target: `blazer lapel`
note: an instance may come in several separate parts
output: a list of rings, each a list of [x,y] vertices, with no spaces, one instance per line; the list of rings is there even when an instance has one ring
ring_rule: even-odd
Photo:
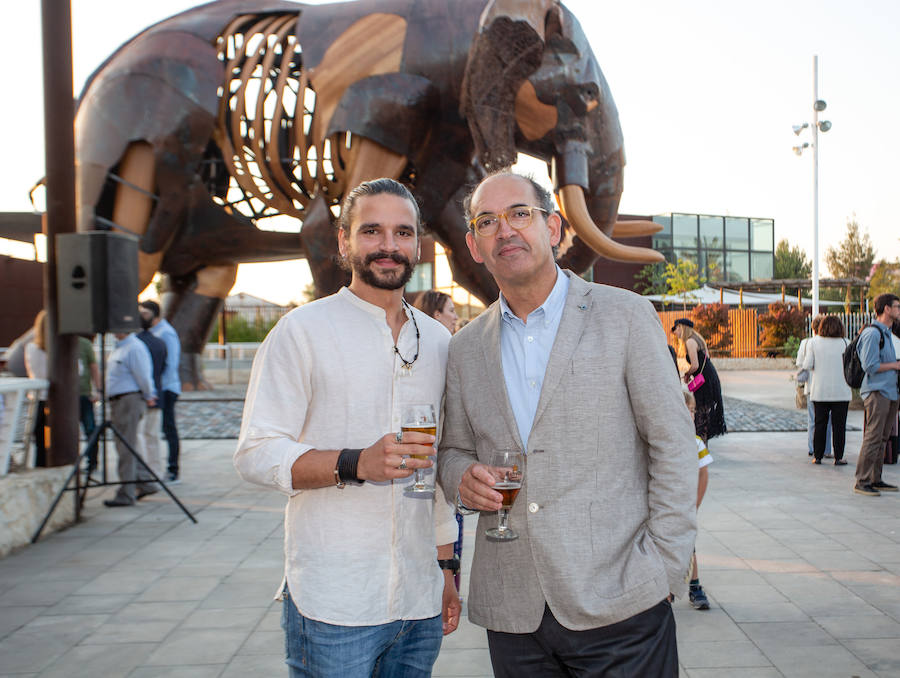
[[[537,425],[547,405],[551,400],[554,392],[558,386],[580,341],[592,304],[591,287],[578,276],[566,271],[564,273],[569,276],[570,282],[563,312],[547,366],[533,426]]]
[[[500,341],[500,335],[502,320],[499,301],[494,303],[488,311],[488,321],[485,326],[482,343],[485,365],[484,374],[487,387],[491,392],[493,402],[497,403],[504,420],[512,434],[519,449],[524,450],[513,411],[508,396],[505,379],[503,374]]]

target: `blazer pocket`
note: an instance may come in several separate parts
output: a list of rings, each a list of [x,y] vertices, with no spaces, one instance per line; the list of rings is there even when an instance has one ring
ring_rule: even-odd
[[[618,598],[627,592],[665,575],[665,568],[661,557],[647,530],[646,525],[640,525],[634,534],[625,534],[625,522],[610,516],[606,506],[602,503],[594,502],[590,505],[591,525],[590,531],[595,564],[595,568],[592,578],[595,592],[600,596],[606,598]]]

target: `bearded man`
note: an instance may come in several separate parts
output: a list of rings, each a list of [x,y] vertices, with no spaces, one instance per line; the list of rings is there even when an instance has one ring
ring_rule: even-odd
[[[457,628],[461,606],[453,581],[456,528],[453,512],[439,489],[426,501],[404,495],[404,486],[415,470],[433,466],[435,436],[416,432],[401,432],[401,406],[421,402],[439,409],[443,392],[449,332],[440,323],[408,305],[402,295],[419,256],[420,216],[416,202],[405,186],[386,178],[360,184],[349,193],[342,208],[338,247],[352,274],[351,284],[333,295],[299,307],[280,320],[267,337],[254,361],[234,463],[243,479],[281,492],[288,497],[285,524],[285,576],[280,588],[290,676],[345,677],[380,675],[430,676],[444,635]]]

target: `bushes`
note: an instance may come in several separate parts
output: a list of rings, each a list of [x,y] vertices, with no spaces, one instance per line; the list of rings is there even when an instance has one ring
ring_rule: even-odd
[[[732,341],[732,334],[729,323],[728,313],[729,305],[717,303],[699,305],[692,311],[691,318],[695,325],[695,330],[703,336],[710,349],[730,349]]]
[[[768,305],[768,313],[760,315],[758,321],[763,330],[759,345],[766,348],[782,349],[788,342],[789,338],[805,335],[805,315],[803,311],[792,305],[778,301]]]

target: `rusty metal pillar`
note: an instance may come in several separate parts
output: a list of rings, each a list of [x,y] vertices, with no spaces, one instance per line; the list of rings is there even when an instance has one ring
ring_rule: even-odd
[[[46,210],[43,229],[46,236],[47,261],[43,278],[44,306],[47,312],[49,394],[48,398],[51,439],[48,451],[48,467],[74,463],[78,453],[78,419],[77,336],[58,334],[58,301],[56,281],[56,234],[75,232],[74,141],[74,119],[71,41],[71,9],[69,0],[41,0],[42,22],[46,193]]]

